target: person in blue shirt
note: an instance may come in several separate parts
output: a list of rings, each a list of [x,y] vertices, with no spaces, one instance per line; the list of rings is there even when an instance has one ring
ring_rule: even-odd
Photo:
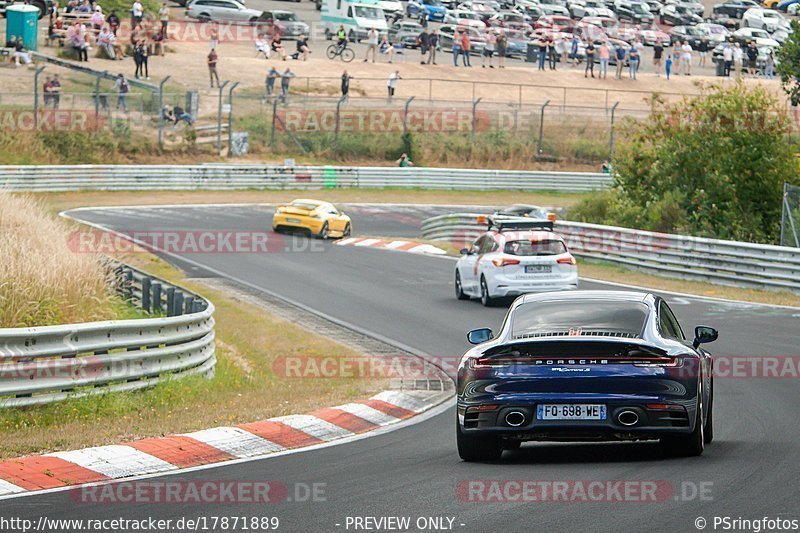
[[[573,34],[573,36],[570,47],[570,53],[569,58],[571,62],[573,67],[577,65],[578,61],[577,55],[578,53],[579,42],[577,36]]]
[[[639,58],[639,50],[634,43],[630,48],[628,53],[629,61],[629,73],[630,79],[636,80],[636,74],[638,70]]]
[[[665,64],[665,67],[666,77],[668,81],[670,78],[671,71],[673,60],[672,61],[672,56],[670,53],[667,57]]]
[[[625,48],[621,46],[615,48],[616,70],[616,79],[622,79],[622,75],[626,53]]]

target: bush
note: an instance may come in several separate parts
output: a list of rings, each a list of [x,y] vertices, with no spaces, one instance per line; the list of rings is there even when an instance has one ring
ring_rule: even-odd
[[[715,238],[774,243],[778,240],[783,182],[797,183],[798,166],[793,146],[790,142],[791,120],[785,108],[772,93],[761,87],[749,88],[742,83],[702,86],[702,94],[670,105],[654,96],[649,119],[643,122],[625,121],[622,128],[622,139],[613,162],[615,174],[613,192],[591,198],[574,210],[574,218],[593,222],[615,224],[659,231],[688,233]]]

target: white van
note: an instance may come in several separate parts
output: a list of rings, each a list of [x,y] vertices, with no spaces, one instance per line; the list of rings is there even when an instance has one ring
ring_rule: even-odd
[[[334,37],[340,26],[344,27],[350,42],[356,42],[366,38],[370,29],[374,28],[381,34],[386,33],[388,29],[384,13],[380,4],[380,0],[324,0],[321,9],[321,16],[326,38],[330,39]]]

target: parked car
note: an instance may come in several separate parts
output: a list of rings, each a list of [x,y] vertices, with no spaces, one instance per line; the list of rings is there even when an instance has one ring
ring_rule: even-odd
[[[417,42],[417,38],[423,30],[422,26],[416,22],[408,20],[396,22],[390,25],[387,32],[390,42],[397,44],[401,44],[407,48],[415,48],[418,46]]]
[[[545,15],[553,15],[569,17],[570,14],[566,6],[566,2],[562,0],[539,0],[539,4],[542,10]]]
[[[54,4],[53,0],[32,0],[24,2],[25,3],[31,5],[39,9],[38,17],[37,18],[41,20],[45,15],[49,15],[54,9]],[[2,17],[6,17],[6,10],[7,6],[13,5],[18,3],[21,4],[21,1],[7,0],[0,0],[0,14]]]
[[[729,37],[731,32],[723,25],[714,23],[703,23],[696,25],[696,28],[705,34],[705,35],[714,46],[724,41]]]
[[[662,24],[668,24],[674,26],[685,25],[693,25],[701,23],[703,21],[701,17],[697,15],[688,8],[677,4],[670,5],[666,5],[662,10],[659,16],[659,22]]]
[[[194,0],[186,6],[186,17],[193,18],[202,21],[231,21],[256,22],[263,12],[248,8],[236,0]]]
[[[541,17],[545,15],[544,11],[539,4],[531,2],[527,0],[519,0],[517,4],[513,9],[517,11],[526,15],[529,19],[532,24]]]
[[[567,16],[561,16],[547,15],[538,19],[535,24],[535,28],[540,29],[551,29],[559,31],[571,32],[579,25],[576,21]]]
[[[636,31],[635,38],[638,38],[641,42],[647,46],[654,46],[659,43],[663,46],[668,46],[671,40],[669,34],[654,27],[653,29],[640,29]]]
[[[414,17],[418,18],[422,16],[426,17],[427,20],[441,22],[444,20],[446,13],[446,9],[442,4],[440,0],[409,0],[406,6],[406,12],[409,17]]]
[[[707,38],[707,35],[701,30],[694,26],[684,26],[680,25],[673,27],[670,35],[672,44],[680,42],[688,41],[693,49],[697,49],[702,39]],[[713,47],[713,44],[709,43],[709,48]]]
[[[789,22],[782,14],[777,11],[770,9],[753,8],[746,11],[742,18],[742,26],[746,27],[762,29],[771,33],[779,29],[789,29]]]
[[[262,12],[258,18],[258,22],[266,22],[279,30],[282,37],[286,39],[296,39],[301,36],[305,35],[309,35],[309,25],[300,20],[294,12],[277,10],[268,10]]]
[[[587,16],[600,17],[616,18],[616,14],[606,6],[604,0],[577,0],[570,4],[568,8],[573,18],[580,19]]]
[[[774,39],[764,30],[752,28],[741,28],[732,33],[732,38],[736,41],[740,42],[740,44],[745,45],[755,40],[757,47],[762,47],[767,46],[775,48],[779,47],[780,45],[777,40]]]
[[[639,1],[617,0],[615,11],[619,20],[641,24],[646,24],[654,22],[654,15],[651,13],[647,4]]]
[[[507,38],[507,45],[506,56],[508,57],[525,58],[527,51],[527,43],[529,42],[529,38],[521,31],[513,29],[505,29],[505,34]]]
[[[774,55],[773,56],[776,66],[778,63],[778,58],[774,48],[769,46],[758,47],[757,68],[762,71],[765,66],[768,52],[772,50]],[[725,44],[724,43],[715,47],[712,51],[712,61],[715,63],[723,61],[723,52]]]
[[[388,20],[394,19],[402,16],[404,9],[402,3],[397,0],[379,0],[379,4],[387,19]]]
[[[748,9],[761,7],[755,0],[728,0],[720,4],[716,4],[712,9],[712,13],[715,18],[730,17],[730,18],[741,19]]]
[[[444,23],[460,26],[465,26],[472,27],[480,31],[486,28],[486,24],[478,15],[471,11],[459,9],[450,10],[445,17]]]

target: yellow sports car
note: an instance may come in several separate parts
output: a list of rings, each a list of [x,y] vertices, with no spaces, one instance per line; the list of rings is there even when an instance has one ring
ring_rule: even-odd
[[[310,234],[323,239],[330,237],[348,237],[351,233],[351,218],[330,203],[311,199],[297,199],[288,204],[279,205],[273,217],[273,230],[276,232],[304,230]]]

